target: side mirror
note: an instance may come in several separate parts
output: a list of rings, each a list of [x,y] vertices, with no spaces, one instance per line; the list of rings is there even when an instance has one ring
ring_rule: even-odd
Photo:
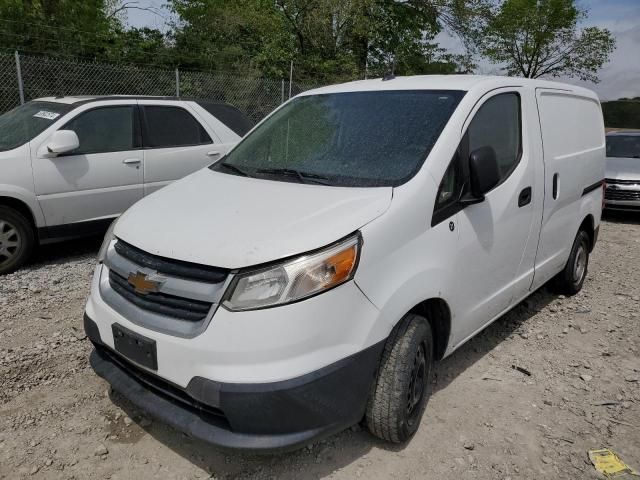
[[[475,150],[470,154],[469,161],[470,187],[472,196],[479,202],[484,200],[484,195],[493,188],[500,182],[500,173],[498,164],[496,154],[493,148],[489,146],[485,146]]]
[[[69,152],[78,148],[79,146],[79,139],[76,133],[71,130],[59,130],[54,132],[50,140],[46,145],[46,153],[47,153],[53,156]]]

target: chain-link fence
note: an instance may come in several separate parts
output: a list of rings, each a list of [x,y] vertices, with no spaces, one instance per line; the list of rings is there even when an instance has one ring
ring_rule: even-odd
[[[62,58],[57,58],[0,52],[0,114],[20,104],[22,90],[25,101],[46,96],[83,95],[144,95],[177,96],[224,101],[237,107],[254,120],[258,121],[289,97],[289,81],[246,77],[223,73],[215,73],[196,71],[169,70],[130,65],[117,65]],[[291,86],[292,96],[314,86],[301,85],[294,82]]]

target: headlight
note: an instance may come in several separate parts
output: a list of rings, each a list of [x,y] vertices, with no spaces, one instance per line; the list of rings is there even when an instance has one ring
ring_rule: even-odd
[[[106,233],[102,244],[98,253],[98,262],[101,263],[103,262],[106,256],[107,251],[111,243],[114,239],[114,229],[118,219],[116,218],[110,225]]]
[[[360,251],[360,235],[357,234],[321,250],[290,259],[264,269],[251,271],[237,275],[230,286],[223,303],[226,308],[233,311],[249,310],[285,304],[306,298],[327,290],[352,279],[356,269]]]

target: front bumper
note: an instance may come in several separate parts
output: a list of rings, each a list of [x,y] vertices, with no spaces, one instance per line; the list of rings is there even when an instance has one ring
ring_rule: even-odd
[[[96,347],[91,354],[90,363],[95,372],[109,382],[113,389],[153,417],[200,440],[225,448],[267,452],[293,449],[338,432],[360,421],[363,417],[370,388],[376,373],[384,342],[379,342],[364,350],[318,370],[289,380],[257,384],[221,383],[198,377],[193,377],[185,389],[135,366],[103,343],[96,323],[85,315],[84,324],[87,335]]]
[[[605,208],[611,210],[637,211],[640,211],[640,201],[620,201],[606,200],[605,198]]]

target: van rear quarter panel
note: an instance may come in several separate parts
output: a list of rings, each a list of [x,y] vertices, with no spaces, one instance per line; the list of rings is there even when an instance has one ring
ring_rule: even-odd
[[[536,271],[533,288],[540,286],[563,268],[568,258],[577,231],[584,218],[589,214],[593,215],[595,227],[599,224],[601,214],[602,192],[599,188],[583,195],[584,189],[604,179],[605,140],[602,113],[598,99],[560,91],[537,89],[537,96],[545,165],[545,195],[541,234],[536,263]],[[553,176],[557,175],[557,198],[553,197]]]

